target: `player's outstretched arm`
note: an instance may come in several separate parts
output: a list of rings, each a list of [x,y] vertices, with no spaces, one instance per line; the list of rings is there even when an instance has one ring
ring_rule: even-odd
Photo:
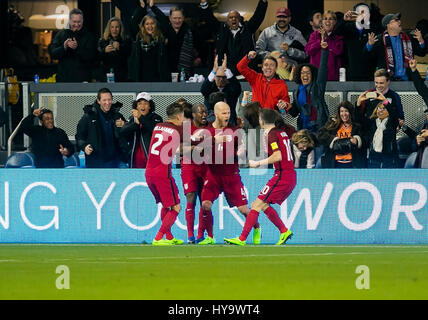
[[[278,162],[282,160],[282,156],[280,151],[279,150],[275,150],[269,157],[262,160],[257,161],[249,160],[249,166],[252,168],[256,168],[261,166],[265,166]]]

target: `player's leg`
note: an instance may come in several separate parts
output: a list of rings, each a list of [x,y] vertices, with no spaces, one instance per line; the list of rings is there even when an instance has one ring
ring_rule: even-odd
[[[164,209],[163,211],[164,217],[160,228],[152,244],[160,244],[159,241],[164,237],[162,236],[167,235],[167,238],[164,242],[168,244],[182,244],[184,241],[176,239],[172,236],[171,228],[175,222],[181,208],[178,189],[173,178],[163,180],[159,180],[156,184],[156,188],[158,191]]]
[[[261,200],[257,198],[253,203],[251,209],[246,216],[246,218],[244,226],[240,236],[235,238],[226,238],[223,240],[227,243],[241,245],[246,245],[246,240],[250,232],[254,226],[258,224],[258,220],[259,212],[263,209],[266,204]],[[248,212],[248,207],[244,208],[243,206],[237,208],[242,210],[240,212],[246,209]],[[254,238],[253,241],[254,243]]]
[[[207,232],[207,237],[204,238],[205,239],[198,238],[198,244],[203,245],[211,244],[215,244],[215,242],[213,232],[213,217],[211,209],[212,207],[212,201],[208,200],[203,200],[201,205],[200,222],[201,224],[201,220],[204,227]],[[203,237],[203,233],[202,236]]]
[[[196,197],[196,196],[195,192],[191,192],[186,194],[186,198],[187,202],[185,214],[187,228],[188,238],[188,243],[195,243],[194,232],[195,211]]]

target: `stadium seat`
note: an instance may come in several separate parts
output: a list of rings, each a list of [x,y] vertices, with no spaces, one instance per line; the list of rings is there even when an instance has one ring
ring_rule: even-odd
[[[418,152],[412,152],[407,158],[404,165],[404,168],[415,168],[417,153]]]
[[[72,156],[68,157],[63,156],[64,162],[64,167],[67,168],[80,168],[80,161],[79,157],[75,152]]]
[[[15,153],[8,157],[8,158],[5,164],[5,168],[35,168],[34,154],[30,152],[17,152],[19,153]]]

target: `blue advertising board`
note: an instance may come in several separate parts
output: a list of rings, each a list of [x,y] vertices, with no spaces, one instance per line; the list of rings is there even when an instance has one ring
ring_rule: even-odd
[[[3,169],[0,173],[0,243],[132,243],[151,242],[160,226],[160,210],[146,184],[143,169]],[[341,170],[319,169],[297,170],[297,186],[289,198],[281,206],[273,205],[285,223],[295,235],[289,243],[300,244],[428,244],[428,206],[427,201],[428,169],[372,169],[368,170],[346,169]],[[245,219],[236,208],[230,208],[222,194],[213,206],[214,233],[217,243],[222,243],[224,237],[234,237],[240,234]],[[274,172],[270,169],[241,169],[241,177],[248,194],[249,206]],[[172,230],[176,238],[187,239],[184,210],[186,203],[179,169],[173,169],[173,175],[179,188],[182,209]],[[262,228],[262,244],[276,243],[280,234],[262,212],[258,217]],[[196,217],[199,211],[197,206]]]

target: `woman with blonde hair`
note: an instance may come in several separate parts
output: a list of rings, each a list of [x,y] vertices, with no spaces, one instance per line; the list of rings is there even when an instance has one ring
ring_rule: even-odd
[[[166,49],[165,45],[166,41],[159,27],[157,20],[153,16],[145,15],[139,25],[139,30],[132,46],[132,51],[128,62],[129,70],[129,79],[138,82],[167,82],[171,81],[171,76],[168,69]]]
[[[314,135],[307,129],[303,129],[298,131],[292,136],[291,140],[293,145],[294,167],[297,168],[315,168],[315,153],[314,149],[316,144],[316,139]]]
[[[127,61],[131,51],[131,40],[125,35],[122,21],[118,17],[113,17],[108,22],[104,31],[103,36],[99,39],[97,47],[103,71],[103,78],[112,68],[115,76],[115,82],[122,82],[127,81]],[[105,77],[103,81],[106,81]]]

